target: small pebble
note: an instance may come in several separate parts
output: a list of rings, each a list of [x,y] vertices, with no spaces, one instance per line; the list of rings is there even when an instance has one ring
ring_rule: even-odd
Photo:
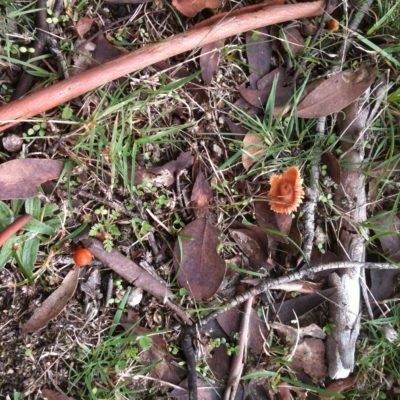
[[[23,143],[23,139],[19,136],[15,134],[10,134],[2,139],[2,143],[5,150],[9,152],[16,152],[21,150]]]

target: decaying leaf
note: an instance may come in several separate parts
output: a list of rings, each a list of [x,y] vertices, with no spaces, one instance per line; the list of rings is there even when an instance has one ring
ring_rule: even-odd
[[[244,253],[250,260],[259,265],[263,265],[267,261],[268,257],[268,235],[263,231],[257,227],[248,227],[244,225],[240,228],[230,229],[229,232],[232,237]]]
[[[175,263],[177,270],[177,278],[178,282],[181,286],[186,288],[191,295],[196,300],[205,300],[211,297],[216,293],[222,282],[225,272],[225,261],[218,255],[217,250],[219,230],[208,222],[207,218],[198,218],[186,226],[182,231],[179,238],[176,243],[174,251],[175,257]]]
[[[22,325],[22,331],[26,333],[33,333],[45,327],[49,322],[60,314],[74,294],[77,286],[80,268],[74,267],[66,276],[63,282],[43,303],[40,307],[36,309],[34,313],[29,320]]]
[[[301,373],[303,372],[313,378],[321,379],[327,376],[327,369],[325,363],[325,345],[323,340],[326,336],[322,329],[315,324],[312,324],[304,328],[298,329],[278,323],[274,323],[272,327],[277,330],[288,344],[293,347],[294,351],[291,367],[297,372]]]
[[[95,20],[95,19],[87,17],[80,17],[75,26],[75,29],[80,39],[83,39],[84,35],[88,32],[89,32]]]
[[[267,73],[268,73],[270,69],[272,49],[268,35],[268,28],[262,28],[255,31],[246,32],[246,52],[250,73],[249,80],[251,88],[256,88],[258,80]]]
[[[331,152],[327,152],[322,155],[322,156],[321,160],[322,164],[326,165],[328,174],[333,180],[336,184],[340,185],[341,179],[341,172],[340,165],[336,156]]]
[[[197,175],[195,183],[192,190],[191,199],[191,203],[194,208],[195,213],[197,218],[205,216],[208,210],[208,206],[212,199],[212,192],[210,187],[203,173],[200,171]]]
[[[43,183],[50,180],[57,179],[61,174],[63,167],[63,162],[57,160],[28,158],[26,159],[17,159],[0,164],[0,200],[23,199],[36,196],[39,186]]]
[[[296,27],[291,27],[287,28],[283,29],[284,40],[284,44],[289,51],[294,54],[298,53],[303,49],[304,45],[304,39],[300,32],[300,30]]]
[[[176,9],[184,15],[188,17],[193,17],[202,10],[207,8],[214,9],[218,8],[220,5],[220,0],[173,0],[172,4]]]
[[[248,346],[251,351],[255,354],[258,355],[262,353],[264,348],[264,341],[268,334],[265,322],[259,317],[253,308],[250,315],[250,324],[251,328],[249,333]],[[233,337],[236,333],[240,331],[240,323],[243,313],[237,309],[232,309],[220,314],[216,318],[219,324],[228,336]]]
[[[126,51],[122,48],[112,45],[103,34],[99,34],[94,41],[95,47],[93,54],[94,64],[101,64],[111,60],[118,57]]]
[[[193,157],[191,152],[186,152],[181,154],[176,160],[170,161],[162,166],[158,167],[154,167],[147,169],[137,169],[135,175],[135,184],[138,185],[145,183],[151,186],[160,187],[168,187],[172,185],[175,181],[175,175],[179,172],[190,167],[193,163]]]
[[[317,118],[326,116],[341,111],[352,103],[364,93],[374,81],[376,76],[376,68],[372,68],[362,65],[359,69],[353,72],[348,70],[332,75],[325,80],[320,80],[318,84],[300,101],[297,107],[297,116],[304,118]]]
[[[252,132],[248,132],[245,136],[243,140],[242,157],[242,163],[245,170],[247,171],[253,164],[262,159],[262,155],[265,150],[265,144],[262,137],[258,134]]]
[[[219,41],[207,45],[202,47],[199,61],[203,80],[206,85],[210,85],[213,77],[218,68],[219,64],[220,54],[220,48],[224,46],[224,41]]]
[[[47,400],[74,400],[63,393],[56,391],[48,389],[42,389],[42,393]]]
[[[146,365],[153,365],[149,373],[153,377],[174,384],[179,384],[186,374],[185,370],[173,362],[174,359],[168,350],[167,342],[164,339],[161,334],[157,335],[151,335],[151,344],[150,348],[140,353],[140,360]],[[146,328],[138,327],[135,330],[135,334],[140,335],[147,335],[152,332]]]
[[[352,388],[355,384],[357,380],[356,375],[352,375],[347,378],[343,379],[336,380],[329,384],[326,388],[326,390],[333,391],[331,392],[341,393],[346,391]],[[322,400],[333,400],[337,397],[326,395],[324,395],[319,398]]]
[[[229,372],[230,361],[230,357],[227,352],[228,348],[222,344],[214,349],[213,349],[211,357],[207,359],[207,364],[217,379],[222,380],[227,379]]]

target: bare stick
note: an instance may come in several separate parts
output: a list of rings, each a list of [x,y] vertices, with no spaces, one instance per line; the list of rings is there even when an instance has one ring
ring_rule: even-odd
[[[10,224],[7,228],[0,232],[0,247],[9,239],[23,227],[32,219],[32,215],[26,214],[20,217]]]
[[[83,72],[70,78],[38,91],[21,99],[12,102],[0,108],[0,132],[23,121],[57,106],[113,80],[166,59],[216,41],[224,39],[242,32],[254,30],[263,27],[295,19],[320,15],[323,11],[324,0],[294,4],[268,6],[256,12],[251,12],[227,18],[211,26],[203,26],[171,37],[167,40],[155,44],[151,44],[116,59]]]
[[[250,297],[246,302],[244,306],[244,313],[241,320],[240,333],[240,337],[238,342],[239,350],[239,354],[235,354],[233,358],[231,363],[231,367],[228,380],[226,389],[224,395],[224,400],[233,400],[235,399],[238,387],[243,370],[245,362],[247,350],[249,334],[250,317],[253,303],[255,297]]]
[[[186,362],[187,375],[188,395],[188,400],[198,400],[197,385],[196,358],[195,352],[193,346],[193,339],[195,330],[191,328],[186,328],[183,332],[182,340],[181,342],[182,350],[184,354]]]
[[[312,267],[298,271],[290,275],[277,278],[265,281],[259,285],[242,294],[235,297],[227,304],[223,306],[218,310],[210,314],[205,318],[197,322],[197,325],[205,325],[220,314],[243,303],[253,296],[256,296],[276,286],[303,279],[318,273],[331,270],[342,269],[360,268],[377,269],[386,270],[384,269],[394,270],[398,270],[399,266],[387,263],[359,262],[350,262],[343,261],[337,262],[329,263]]]

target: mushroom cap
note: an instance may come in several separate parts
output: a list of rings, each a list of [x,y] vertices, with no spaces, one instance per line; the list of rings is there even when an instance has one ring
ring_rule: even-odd
[[[300,175],[300,170],[296,167],[290,167],[281,174],[283,175],[272,175],[269,181],[270,185],[270,189],[268,193],[268,202],[271,208],[271,210],[277,213],[289,214],[297,210],[297,209],[301,203],[305,193],[302,186],[303,180]]]
[[[92,260],[92,253],[89,249],[85,248],[77,248],[74,252],[73,257],[75,264],[79,267],[81,267],[86,266],[90,264]]]

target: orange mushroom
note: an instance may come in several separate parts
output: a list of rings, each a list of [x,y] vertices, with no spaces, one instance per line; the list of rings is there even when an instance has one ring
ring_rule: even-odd
[[[92,253],[89,249],[85,248],[76,248],[74,252],[73,258],[75,263],[78,267],[81,267],[86,266],[90,264],[92,260]]]
[[[272,175],[270,178],[270,189],[268,193],[268,201],[271,208],[275,213],[289,214],[297,210],[298,207],[301,203],[305,193],[302,186],[303,180],[300,175],[299,169],[296,167],[291,167],[284,171],[282,175]]]

